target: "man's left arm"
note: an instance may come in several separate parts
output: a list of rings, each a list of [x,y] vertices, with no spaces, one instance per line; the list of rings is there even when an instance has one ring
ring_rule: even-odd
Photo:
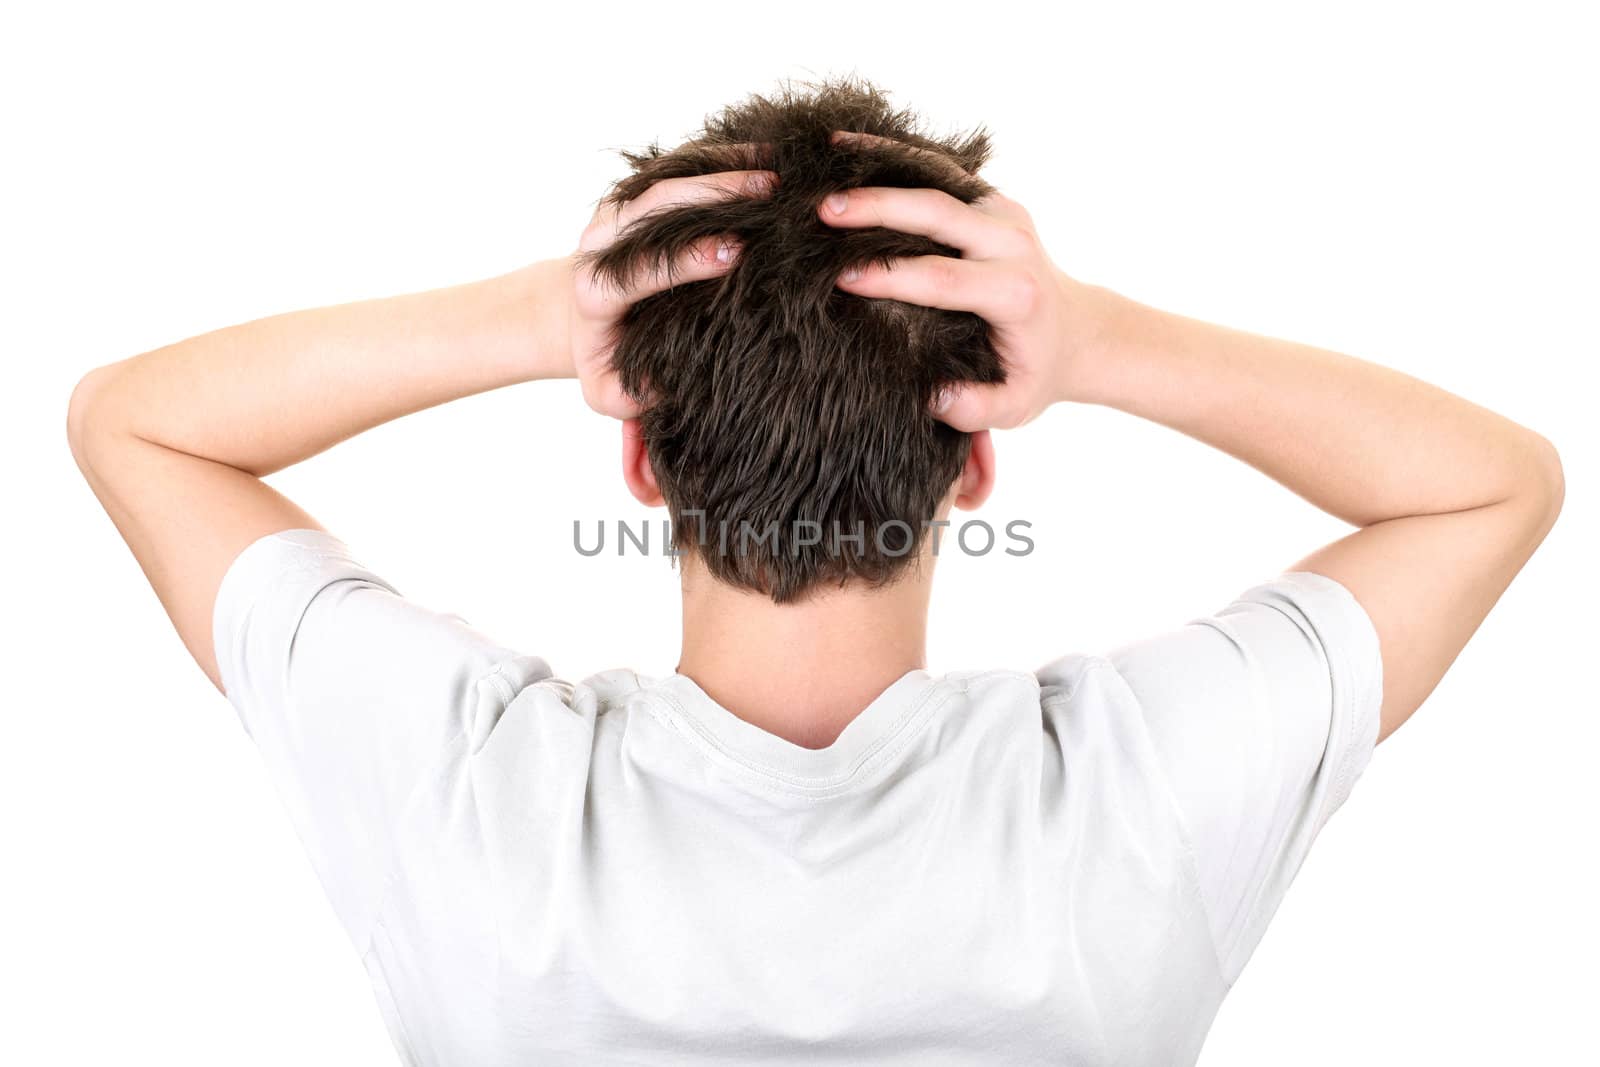
[[[189,651],[220,690],[212,631],[213,607],[220,580],[243,549],[262,536],[287,529],[322,529],[306,512],[260,479],[386,421],[448,401],[513,383],[573,374],[566,337],[570,260],[546,260],[498,277],[430,291],[287,313],[221,329],[92,370],[76,385],[68,411],[68,438],[81,471],[137,559]]]
[[[641,217],[671,204],[770,195],[776,177],[771,171],[728,171],[659,181],[627,204],[603,201],[584,230],[576,253],[484,280],[429,291],[293,312],[221,329],[95,369],[78,382],[69,406],[68,437],[78,465],[140,564],[187,647],[214,684],[223,689],[211,632],[217,590],[231,563],[258,538],[287,529],[323,530],[307,513],[260,479],[391,419],[494,388],[543,378],[578,377],[591,407],[622,419],[638,412],[608,364],[615,324],[633,302],[677,284],[717,278],[737,263],[738,242],[727,234],[695,241],[670,262],[656,262],[620,284],[602,284],[581,262]]]

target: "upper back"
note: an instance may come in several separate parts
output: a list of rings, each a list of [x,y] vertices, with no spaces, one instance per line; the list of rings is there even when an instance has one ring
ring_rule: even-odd
[[[740,719],[679,674],[654,679],[612,670],[574,685],[554,678],[547,664],[402,596],[325,532],[297,530],[262,537],[235,560],[218,591],[213,634],[223,686],[259,750],[340,919],[361,953],[397,1046],[412,1063],[633,1062],[917,1062],[1048,1059],[1082,1063],[1191,1062],[1224,992],[1244,966],[1310,846],[1372,755],[1382,690],[1377,636],[1362,608],[1337,581],[1293,572],[1247,590],[1220,610],[1103,655],[1068,654],[1036,672],[907,673],[867,706],[826,749],[803,749]]]
[[[757,731],[708,700],[688,678],[641,679],[631,671],[607,672],[576,686],[538,681],[511,700],[482,747],[464,754],[464,776],[438,804],[417,803],[384,909],[408,936],[374,942],[380,970],[415,977],[390,985],[404,1016],[428,1015],[422,1062],[526,1063],[562,1051],[594,1063],[595,1049],[642,1061],[835,1062],[1153,1062],[1192,1057],[1224,990],[1182,831],[1132,695],[1106,660],[1075,657],[1056,685],[1010,671],[906,675],[824,750],[803,749]]]

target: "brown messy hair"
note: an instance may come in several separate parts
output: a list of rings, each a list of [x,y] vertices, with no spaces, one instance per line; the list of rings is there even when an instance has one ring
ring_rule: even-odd
[[[743,169],[771,169],[779,176],[773,195],[669,207],[635,220],[610,246],[580,257],[599,280],[620,286],[642,269],[671,270],[679,256],[707,237],[733,233],[742,247],[732,270],[714,279],[682,284],[636,301],[619,323],[611,362],[625,391],[643,406],[640,435],[671,516],[677,550],[698,555],[716,579],[787,604],[826,584],[886,584],[913,562],[941,501],[965,466],[971,438],[929,415],[934,392],[945,382],[1000,383],[1005,373],[983,320],[975,314],[854,296],[834,286],[845,268],[910,256],[961,254],[934,239],[883,228],[832,228],[817,216],[819,204],[830,192],[859,186],[930,187],[969,203],[994,191],[976,175],[991,151],[986,130],[939,138],[926,135],[914,114],[893,108],[882,90],[860,77],[781,84],[771,96],[755,95],[706,118],[702,131],[676,148],[621,152],[633,172],[614,184],[604,201],[626,204],[659,180]],[[831,143],[834,129],[877,135],[895,143]]]

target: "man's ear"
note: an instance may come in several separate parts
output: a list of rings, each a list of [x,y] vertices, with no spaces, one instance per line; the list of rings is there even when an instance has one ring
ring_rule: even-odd
[[[969,454],[958,484],[954,506],[963,510],[976,510],[987,500],[994,486],[995,472],[995,455],[990,431],[986,429],[971,434]]]
[[[637,419],[622,420],[622,457],[623,477],[631,493],[640,503],[650,507],[663,506],[664,499],[658,487],[642,436]]]

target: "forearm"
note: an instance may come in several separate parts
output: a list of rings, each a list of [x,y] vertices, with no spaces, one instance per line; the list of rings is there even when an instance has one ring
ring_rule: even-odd
[[[553,259],[493,278],[430,291],[287,313],[214,331],[102,367],[87,377],[74,400],[73,446],[82,453],[140,440],[258,475],[277,471],[383,422],[457,398],[524,381],[572,374],[565,339],[565,303],[557,298],[567,261]]]
[[[1097,340],[1075,383],[1073,399],[1110,406],[1173,428],[1250,464],[1324,510],[1361,527],[1397,517],[1462,511],[1550,491],[1550,479],[1559,480],[1559,464],[1548,442],[1530,430],[1444,390],[1388,368],[1310,346],[1258,336],[1156,310],[1100,289],[1086,294],[1100,321]]]
[[[246,545],[267,534],[292,528],[319,528],[315,519],[258,477],[290,465],[374,425],[459,397],[526,380],[571,374],[566,317],[565,260],[551,260],[502,276],[439,290],[284,314],[220,330],[98,368],[85,376],[73,393],[68,414],[68,439],[83,474],[142,568],[186,645],[213,682],[221,686],[210,632],[214,597],[223,573]]]

